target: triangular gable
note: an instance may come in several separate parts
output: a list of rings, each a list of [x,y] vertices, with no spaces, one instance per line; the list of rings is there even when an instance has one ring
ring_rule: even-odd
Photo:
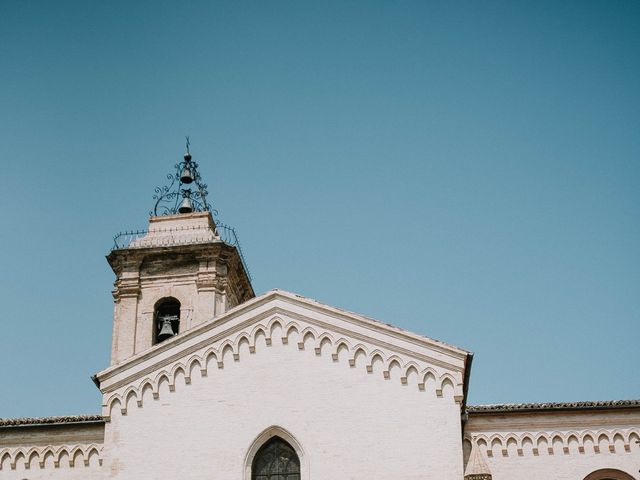
[[[380,370],[386,379],[399,379],[400,384],[413,385],[421,391],[434,392],[438,397],[451,396],[458,403],[464,402],[464,386],[470,354],[463,350],[356,314],[331,307],[301,296],[279,290],[272,290],[241,305],[212,320],[179,335],[97,374],[96,378],[104,395],[103,413],[108,419],[112,408],[119,407],[123,414],[134,399],[140,407],[144,391],[149,388],[157,399],[159,382],[167,380],[171,390],[175,388],[175,380],[179,373],[184,375],[185,383],[190,383],[193,370],[197,368],[204,377],[210,368],[224,368],[225,361],[241,361],[242,355],[256,353],[256,340],[262,336],[267,346],[280,342],[302,350],[313,348],[316,355],[330,354],[335,362],[342,360],[353,368],[361,359],[369,373]]]

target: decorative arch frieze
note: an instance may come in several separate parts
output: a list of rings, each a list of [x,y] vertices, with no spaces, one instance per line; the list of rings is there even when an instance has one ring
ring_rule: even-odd
[[[343,335],[336,337],[331,331],[319,331],[310,326],[304,326],[293,320],[287,322],[281,316],[274,316],[266,322],[256,325],[249,331],[242,331],[214,346],[210,345],[184,359],[176,361],[149,375],[137,380],[135,384],[131,384],[104,394],[103,415],[108,422],[113,412],[119,410],[122,415],[126,415],[131,405],[143,406],[145,401],[143,391],[151,389],[153,399],[159,399],[161,382],[166,381],[170,392],[175,391],[176,385],[183,383],[187,385],[191,384],[191,372],[198,367],[202,378],[209,376],[212,370],[223,370],[226,362],[239,362],[245,354],[259,354],[258,339],[263,337],[267,349],[273,346],[274,332],[280,332],[282,336],[278,339],[284,346],[291,345],[291,338],[296,338],[298,351],[312,350],[316,356],[328,356],[335,364],[347,364],[351,369],[359,365],[364,368],[369,375],[381,374],[384,379],[397,381],[400,385],[413,386],[419,391],[429,393],[435,397],[452,399],[456,404],[461,404],[463,397],[463,381],[461,372],[452,372],[409,358],[404,358],[396,353],[382,348],[371,348],[360,342],[353,341]],[[179,376],[184,377],[184,382],[176,382]],[[357,363],[357,358],[363,358],[363,363]],[[451,395],[443,394],[449,388]]]
[[[49,467],[47,460],[51,457],[51,466],[54,468],[59,468],[68,464],[69,468],[89,467],[93,464],[95,466],[102,466],[102,456],[103,446],[98,444],[81,444],[76,445],[45,446],[5,448],[0,450],[0,471],[8,468],[14,470],[21,467],[27,470],[34,468],[44,469]],[[66,458],[66,462],[62,461]]]
[[[476,444],[487,457],[509,456],[542,455],[569,455],[591,453],[604,453],[600,447],[600,440],[604,441],[607,453],[631,453],[631,445],[636,439],[640,439],[640,429],[634,427],[626,429],[598,430],[586,430],[579,432],[574,430],[545,432],[499,433],[488,434],[476,433],[465,435],[465,439]],[[515,449],[508,449],[510,445],[515,445]]]

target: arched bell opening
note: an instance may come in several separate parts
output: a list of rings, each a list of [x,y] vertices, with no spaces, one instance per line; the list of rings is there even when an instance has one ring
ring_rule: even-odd
[[[158,301],[154,307],[153,344],[156,344],[171,338],[179,333],[180,323],[180,309],[181,305],[179,301],[172,297],[167,297]]]

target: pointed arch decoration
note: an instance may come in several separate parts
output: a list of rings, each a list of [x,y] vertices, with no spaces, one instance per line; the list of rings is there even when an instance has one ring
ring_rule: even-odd
[[[308,480],[308,459],[299,442],[286,430],[278,426],[271,426],[258,435],[248,450],[245,456],[244,468],[245,472],[244,480]]]

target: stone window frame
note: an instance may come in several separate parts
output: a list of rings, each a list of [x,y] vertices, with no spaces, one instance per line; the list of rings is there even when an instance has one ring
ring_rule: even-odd
[[[253,461],[260,448],[268,442],[272,438],[278,436],[288,443],[295,451],[300,461],[300,480],[309,480],[309,464],[308,457],[301,445],[295,437],[283,428],[275,425],[266,429],[255,438],[245,455],[244,466],[244,480],[251,480],[252,476],[252,467]]]

